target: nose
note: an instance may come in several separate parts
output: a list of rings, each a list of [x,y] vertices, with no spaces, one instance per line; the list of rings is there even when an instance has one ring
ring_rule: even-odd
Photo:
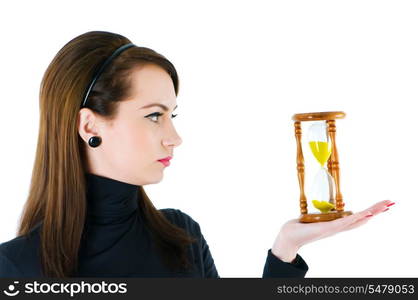
[[[182,142],[182,138],[179,135],[174,127],[175,126],[171,126],[172,129],[169,135],[163,141],[163,145],[167,147],[167,146],[171,146],[175,147],[179,146]]]

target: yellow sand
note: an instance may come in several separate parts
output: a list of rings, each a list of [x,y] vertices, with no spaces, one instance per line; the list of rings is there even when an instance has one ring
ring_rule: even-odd
[[[324,201],[312,200],[312,202],[315,208],[319,209],[321,212],[322,213],[327,213],[336,206],[333,204],[327,201]]]
[[[327,142],[317,141],[310,141],[309,143],[311,150],[313,154],[316,159],[320,164],[322,166],[326,163],[330,156],[331,152],[331,144]]]

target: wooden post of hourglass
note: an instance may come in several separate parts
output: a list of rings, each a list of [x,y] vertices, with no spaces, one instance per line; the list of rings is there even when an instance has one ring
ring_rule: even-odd
[[[295,114],[292,118],[294,122],[296,142],[297,142],[297,168],[300,191],[300,209],[301,215],[298,220],[303,223],[331,221],[352,214],[352,211],[344,211],[344,204],[340,188],[339,160],[338,155],[335,138],[336,130],[335,119],[341,119],[345,117],[345,113],[340,111],[335,111],[331,112],[319,112]],[[327,162],[328,171],[334,179],[336,187],[336,195],[335,200],[336,210],[333,210],[327,213],[308,213],[307,204],[307,200],[304,187],[305,173],[304,159],[301,141],[302,132],[301,123],[303,121],[326,121],[327,125],[327,132],[331,141],[331,156]]]
[[[330,138],[332,147],[331,156],[328,162],[328,170],[331,175],[334,179],[336,188],[336,208],[338,212],[343,211],[344,205],[342,194],[340,188],[340,183],[339,162],[338,153],[335,138],[336,133],[336,129],[335,120],[326,120],[328,134]]]
[[[301,214],[306,214],[307,212],[307,202],[304,190],[304,160],[301,142],[302,129],[301,128],[301,123],[300,121],[296,121],[295,123],[294,121],[295,131],[295,135],[297,143],[297,166],[298,178],[300,189],[300,210]]]

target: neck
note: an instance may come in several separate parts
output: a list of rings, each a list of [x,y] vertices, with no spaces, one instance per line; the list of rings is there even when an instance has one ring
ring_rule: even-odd
[[[122,223],[131,217],[138,210],[138,195],[140,186],[135,185],[98,175],[87,173],[86,178],[87,189],[86,193],[87,199],[87,218],[90,223],[103,224],[109,224]]]

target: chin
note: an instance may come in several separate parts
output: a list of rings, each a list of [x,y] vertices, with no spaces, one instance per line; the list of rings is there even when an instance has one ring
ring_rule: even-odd
[[[158,183],[161,182],[163,180],[163,176],[159,176],[161,177],[155,181],[157,182],[154,183]]]
[[[149,180],[151,181],[147,184],[156,184],[162,181],[163,177],[162,173],[160,176],[156,176],[153,180]]]

